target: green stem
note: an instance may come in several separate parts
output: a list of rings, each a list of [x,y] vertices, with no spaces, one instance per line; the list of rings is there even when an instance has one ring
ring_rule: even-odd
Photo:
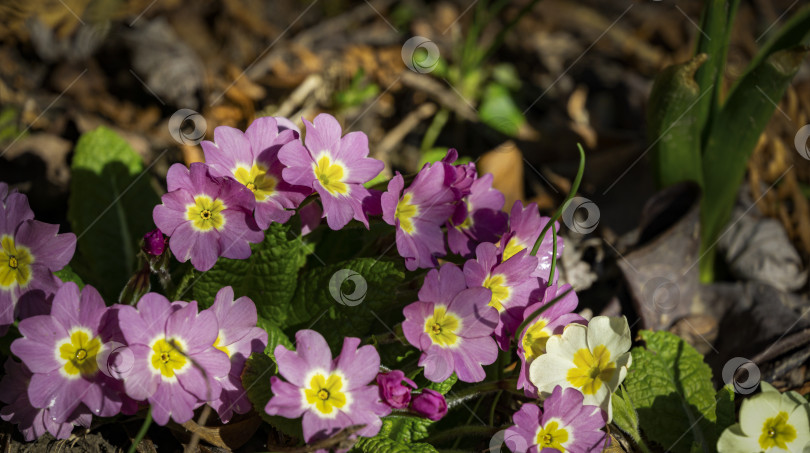
[[[134,439],[127,453],[135,453],[139,444],[145,436],[150,426],[152,421],[152,417],[151,413],[153,408],[150,406],[147,411],[144,421],[140,429]]]
[[[567,207],[571,199],[574,197],[578,190],[584,173],[585,159],[585,153],[581,144],[577,144],[580,154],[580,161],[577,173],[575,179],[567,196],[564,202],[557,210],[542,230],[533,247],[531,253],[532,257],[536,255],[547,231],[559,218]]]
[[[450,112],[447,108],[442,108],[435,115],[423,138],[420,149],[424,153],[431,149],[448,120]]]
[[[520,336],[524,329],[528,326],[540,315],[545,311],[550,308],[563,298],[573,291],[573,287],[571,287],[562,294],[558,295],[553,299],[539,308],[523,321],[520,325],[515,334],[515,340],[520,342]]]
[[[503,392],[502,390],[499,390],[495,395],[493,402],[491,406],[489,417],[489,424],[490,426],[494,426],[495,414],[496,408],[501,396],[502,396]]]
[[[550,270],[548,282],[548,286],[552,286],[554,280],[554,276],[557,260],[557,236],[556,227],[552,225],[551,229],[552,233],[553,243],[552,258],[552,262]]]

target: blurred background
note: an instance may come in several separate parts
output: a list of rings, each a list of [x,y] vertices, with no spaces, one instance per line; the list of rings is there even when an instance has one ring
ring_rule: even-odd
[[[201,161],[200,139],[212,140],[215,126],[228,125],[243,129],[259,116],[287,116],[297,123],[325,111],[336,116],[347,131],[362,131],[369,135],[371,155],[387,164],[382,180],[395,171],[414,174],[424,162],[440,159],[450,147],[477,165],[480,173],[494,173],[494,185],[505,194],[507,212],[516,199],[535,203],[548,216],[562,203],[571,187],[579,161],[577,143],[584,147],[588,159],[575,207],[563,215],[565,246],[561,277],[576,286],[582,306],[592,314],[626,314],[635,327],[675,330],[706,355],[717,377],[731,356],[749,357],[779,387],[810,392],[805,371],[810,356],[806,266],[810,252],[810,152],[807,147],[810,118],[810,62],[798,59],[796,72],[779,98],[756,84],[770,116],[752,151],[728,157],[729,166],[746,166],[741,183],[725,188],[737,194],[730,221],[719,226],[712,244],[700,250],[697,205],[700,195],[695,186],[680,184],[661,194],[654,156],[665,134],[651,134],[648,119],[669,100],[650,103],[653,81],[667,66],[689,61],[705,32],[702,1],[490,0],[464,1],[379,0],[369,1],[280,1],[240,0],[184,2],[177,0],[8,0],[0,3],[0,178],[28,195],[38,219],[68,227],[66,216],[72,151],[80,135],[103,125],[116,131],[141,155],[149,172],[162,184],[171,163]],[[809,2],[802,0],[742,0],[724,46],[727,58],[716,87],[722,98],[769,39]],[[719,256],[711,285],[698,285],[697,263],[707,247]],[[728,140],[752,127],[744,120],[727,127]]]

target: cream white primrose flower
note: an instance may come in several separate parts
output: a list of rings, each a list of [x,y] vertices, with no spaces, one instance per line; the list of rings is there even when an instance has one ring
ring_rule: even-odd
[[[808,417],[810,406],[797,392],[779,393],[772,385],[762,382],[762,392],[743,401],[739,414],[739,422],[726,429],[719,438],[717,446],[719,453],[740,453],[777,452],[806,453],[810,452],[810,421]]]
[[[546,344],[546,353],[535,360],[530,367],[530,380],[542,395],[549,395],[557,384],[565,388],[575,388],[584,395],[584,404],[597,405],[608,414],[608,423],[612,418],[610,399],[612,394],[624,379],[632,360],[629,350],[632,342],[630,331],[626,318],[597,316],[590,321],[587,327],[579,324],[568,324],[561,335],[553,335]]]

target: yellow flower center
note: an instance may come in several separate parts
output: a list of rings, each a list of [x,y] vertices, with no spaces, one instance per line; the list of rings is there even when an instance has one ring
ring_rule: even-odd
[[[425,332],[428,333],[432,341],[442,347],[450,347],[456,345],[458,341],[458,333],[461,329],[462,323],[458,317],[451,313],[447,313],[446,307],[437,304],[434,309],[434,314],[425,321]]]
[[[483,287],[490,289],[492,293],[492,296],[488,305],[495,308],[501,313],[504,309],[504,304],[508,301],[510,293],[510,288],[506,284],[506,277],[502,274],[488,275],[483,283]]]
[[[521,244],[515,237],[514,237],[509,240],[504,248],[503,255],[503,261],[507,260],[518,253],[527,248]]]
[[[759,445],[763,450],[767,450],[771,448],[776,447],[783,450],[787,450],[787,444],[796,439],[797,435],[796,429],[792,425],[788,424],[788,413],[781,411],[774,417],[769,418],[763,423],[762,433],[759,439]]]
[[[616,370],[616,363],[610,361],[610,351],[603,345],[599,345],[592,351],[586,348],[579,349],[574,355],[574,363],[575,367],[568,370],[567,377],[568,382],[581,391],[584,395],[592,395],[596,393],[604,382],[609,381]]]
[[[72,331],[69,338],[65,339],[59,346],[59,357],[66,361],[63,367],[63,371],[69,377],[76,377],[80,374],[84,376],[91,376],[95,374],[98,368],[96,358],[100,351],[102,346],[100,339],[92,336],[92,333],[88,329],[79,328]]]
[[[254,164],[249,170],[243,167],[237,168],[233,173],[236,180],[244,185],[254,193],[256,201],[263,201],[274,194],[278,181],[275,177],[267,173],[268,169],[262,165]]]
[[[546,448],[556,449],[560,452],[565,452],[566,450],[562,443],[568,442],[569,435],[566,429],[560,428],[558,421],[552,421],[539,429],[537,434],[536,441],[539,450],[542,450]]]
[[[221,229],[226,222],[225,217],[220,213],[228,207],[219,199],[213,200],[208,195],[199,195],[194,198],[195,204],[187,206],[187,219],[191,221],[194,228],[201,231],[207,231],[213,228],[217,229]]]
[[[343,181],[345,174],[344,167],[337,162],[333,163],[328,155],[323,155],[318,159],[317,163],[313,163],[313,170],[317,179],[326,190],[332,195],[340,194],[344,195],[349,192],[348,187]]]
[[[408,234],[413,234],[415,231],[415,226],[412,219],[419,214],[419,206],[411,202],[413,197],[411,193],[407,193],[401,198],[396,207],[395,216],[400,222],[400,228]]]
[[[152,347],[153,353],[151,360],[151,365],[157,370],[166,378],[173,378],[177,372],[181,371],[186,367],[188,360],[184,353],[180,340],[176,339],[169,340],[162,338],[154,343]]]
[[[0,288],[10,288],[15,285],[22,287],[26,287],[33,277],[31,271],[30,265],[34,262],[34,258],[27,247],[15,244],[14,239],[10,236],[4,234],[0,240]]]
[[[322,374],[318,373],[311,378],[309,388],[304,389],[304,393],[307,403],[311,404],[316,410],[322,414],[332,414],[335,408],[339,409],[344,407],[347,402],[346,394],[341,391],[343,384],[343,378],[334,372],[327,377]]]
[[[229,347],[219,344],[225,342],[222,332],[221,331],[213,344],[213,347],[225,353],[230,357]]]
[[[523,337],[522,342],[526,362],[529,363],[539,356],[546,352],[546,344],[552,333],[545,329],[547,323],[545,319],[540,319],[528,327]]]

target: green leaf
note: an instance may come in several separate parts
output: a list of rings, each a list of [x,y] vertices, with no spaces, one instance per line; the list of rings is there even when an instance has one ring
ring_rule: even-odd
[[[611,400],[613,415],[613,423],[630,436],[636,443],[640,443],[641,437],[638,426],[638,415],[627,393],[620,388],[613,396]]]
[[[722,108],[714,119],[704,147],[703,163],[704,197],[701,207],[701,232],[702,244],[701,277],[704,282],[713,279],[714,245],[729,220],[739,186],[745,174],[748,160],[762,132],[773,114],[776,107],[807,54],[807,47],[798,47],[775,52],[745,74],[736,84]]]
[[[211,305],[217,292],[224,286],[233,286],[235,297],[248,296],[256,304],[259,316],[279,326],[284,326],[292,309],[289,303],[295,292],[299,270],[304,266],[309,249],[289,223],[285,224],[272,223],[265,233],[265,239],[260,243],[251,245],[252,255],[246,260],[236,260],[220,258],[212,269],[202,275],[193,286],[193,297],[200,302],[201,309]]]
[[[401,304],[397,304],[400,283],[404,280],[405,274],[401,260],[393,261],[385,259],[360,258],[323,266],[317,266],[305,272],[301,276],[294,296],[287,306],[289,310],[286,326],[291,326],[287,332],[301,328],[311,328],[320,332],[333,347],[342,343],[344,337],[363,337],[372,333],[372,326],[378,332],[386,332],[394,323],[392,314],[401,319]]]
[[[62,269],[53,273],[63,282],[75,282],[81,290],[84,287],[84,283],[79,275],[74,272],[69,264]]]
[[[716,397],[717,405],[715,410],[717,417],[715,428],[715,432],[719,435],[727,428],[737,422],[736,421],[734,399],[734,392],[733,387],[727,385],[718,390]]]
[[[710,99],[711,88],[701,88],[694,80],[695,72],[707,59],[706,54],[701,54],[687,62],[667,67],[656,78],[651,92],[648,109],[648,135],[650,140],[654,167],[659,186],[665,187],[684,180],[692,180],[702,184],[701,158],[701,124],[696,106],[701,99]]]
[[[127,142],[110,129],[100,127],[81,136],[76,147],[71,167],[71,178],[67,217],[78,238],[77,251],[72,264],[74,269],[82,278],[84,282],[97,288],[109,303],[117,301],[117,297],[136,267],[136,257],[142,236],[154,227],[152,211],[160,198],[150,183],[151,178],[144,169],[141,157],[131,148]]]
[[[428,429],[434,422],[428,419],[410,416],[390,415],[382,419],[382,426],[377,438],[387,438],[396,442],[409,443],[418,441],[429,436]]]
[[[352,450],[352,452],[374,453],[439,453],[431,444],[422,443],[407,443],[399,442],[383,437],[378,436],[371,438],[360,438]]]
[[[266,354],[256,353],[248,358],[241,376],[243,385],[256,413],[260,415],[263,420],[281,432],[289,436],[303,439],[301,419],[289,419],[279,416],[270,416],[265,411],[265,407],[273,395],[271,390],[270,377],[276,374],[277,369],[274,360]]]
[[[275,361],[274,352],[277,345],[282,345],[291,350],[294,349],[292,341],[287,336],[279,326],[261,317],[258,318],[257,326],[268,332],[268,342],[264,352]]]
[[[642,430],[649,439],[655,441],[667,450],[677,453],[688,453],[693,443],[708,446],[715,446],[719,434],[713,425],[717,420],[715,409],[716,403],[711,370],[703,361],[703,356],[680,338],[668,332],[641,331],[640,335],[646,343],[646,347],[636,347],[632,349],[633,365],[624,383],[627,393],[636,409]]]
[[[442,382],[432,382],[426,386],[428,388],[434,390],[444,395],[446,395],[458,381],[457,375],[453,372],[449,378]]]
[[[731,5],[728,0],[710,0],[705,3],[696,55],[703,54],[707,55],[708,59],[697,71],[695,78],[701,93],[705,91],[713,94],[698,99],[695,109],[699,131],[703,131],[707,122],[710,122],[713,114],[719,106],[719,95],[721,86],[722,76],[724,70],[730,35],[731,27],[740,0],[731,0]]]
[[[482,122],[502,133],[509,136],[517,136],[521,127],[526,121],[525,117],[512,98],[508,88],[498,83],[493,82],[487,85],[484,91],[479,111],[479,116]]]

